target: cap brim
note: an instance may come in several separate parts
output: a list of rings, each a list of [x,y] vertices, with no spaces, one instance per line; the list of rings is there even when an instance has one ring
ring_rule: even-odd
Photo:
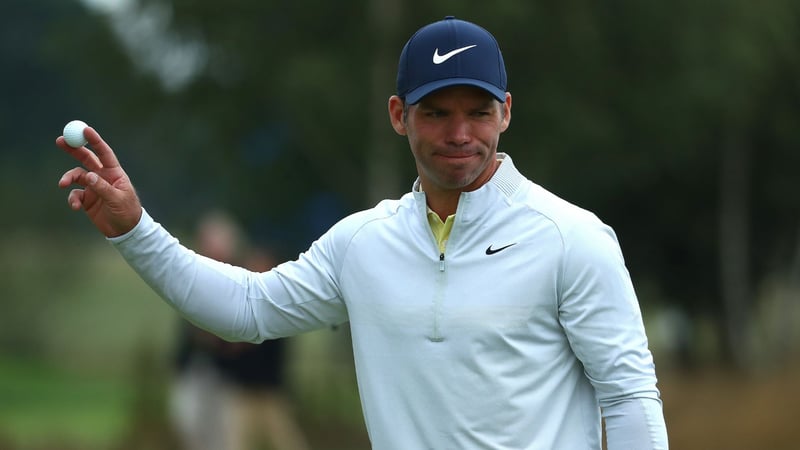
[[[418,87],[408,92],[405,97],[406,104],[416,104],[425,96],[433,92],[450,86],[465,85],[478,87],[488,92],[500,102],[505,102],[505,91],[492,84],[479,80],[464,78],[448,78],[431,82]]]

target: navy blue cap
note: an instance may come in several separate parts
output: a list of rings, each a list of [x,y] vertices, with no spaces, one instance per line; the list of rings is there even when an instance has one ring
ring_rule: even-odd
[[[500,101],[504,103],[507,86],[507,77],[503,58],[496,40],[487,30],[475,24],[449,16],[442,20],[422,27],[406,43],[400,55],[397,78],[397,94],[408,104],[416,104],[424,96],[434,91],[445,87],[457,85],[469,85],[478,87],[487,91]]]

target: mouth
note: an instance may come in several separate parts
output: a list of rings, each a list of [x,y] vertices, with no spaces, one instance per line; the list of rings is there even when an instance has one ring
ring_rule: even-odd
[[[443,159],[454,160],[459,160],[468,159],[474,157],[476,157],[479,153],[471,151],[467,152],[459,151],[454,152],[439,152],[434,155]]]

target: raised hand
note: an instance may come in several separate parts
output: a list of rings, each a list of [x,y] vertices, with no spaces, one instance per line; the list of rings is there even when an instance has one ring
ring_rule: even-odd
[[[66,188],[74,184],[82,187],[72,189],[68,195],[68,203],[71,209],[76,210],[83,209],[96,228],[107,237],[119,236],[131,230],[140,220],[142,212],[141,203],[129,178],[120,165],[114,152],[93,128],[88,127],[83,131],[89,145],[76,148],[70,147],[60,135],[56,140],[56,145],[77,160],[82,165],[65,172],[58,182],[59,187]]]

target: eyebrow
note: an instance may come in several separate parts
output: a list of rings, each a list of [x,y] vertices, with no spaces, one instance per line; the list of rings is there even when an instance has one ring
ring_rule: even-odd
[[[435,104],[430,101],[423,98],[417,105],[420,109],[435,109],[437,110],[446,109],[441,106]],[[492,108],[496,99],[492,98],[488,98],[485,102],[479,104],[472,110],[477,110],[488,109]]]
[[[480,105],[477,109],[489,109],[495,106],[496,99],[492,98],[488,98],[485,102]]]

